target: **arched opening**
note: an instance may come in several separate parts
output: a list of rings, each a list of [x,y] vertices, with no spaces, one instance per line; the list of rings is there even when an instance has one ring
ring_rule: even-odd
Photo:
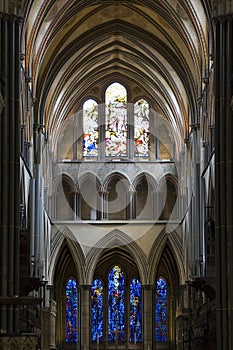
[[[80,206],[79,204],[80,209],[79,216],[80,216],[82,220],[96,220],[99,218],[98,211],[98,204],[99,206],[98,200],[99,196],[98,195],[98,191],[96,183],[91,179],[86,178],[81,184],[79,188],[80,196]]]
[[[148,177],[144,174],[139,180],[136,186],[136,202],[135,200],[136,206],[136,219],[140,219],[149,220],[154,218],[154,197],[155,189],[152,184]]]
[[[131,347],[134,344],[140,345],[142,341],[142,290],[137,268],[130,254],[119,248],[104,254],[97,265],[91,289],[91,348],[95,349],[100,344],[102,349],[110,349]]]
[[[56,201],[56,219],[59,220],[72,220],[74,217],[74,200],[73,185],[71,179],[64,175],[62,175],[61,181],[58,186],[57,188]]]
[[[174,179],[169,176],[166,176],[165,180],[160,188],[158,195],[159,199],[160,209],[160,213],[159,220],[163,220],[176,219],[178,218],[178,201],[177,203],[178,197],[178,192],[177,185]]]
[[[129,209],[128,204],[128,193],[129,189],[127,188],[125,179],[116,175],[111,179],[110,180],[107,187],[107,200],[108,209],[107,207],[108,219],[111,220],[126,220],[128,216]]]
[[[176,317],[176,296],[179,284],[179,276],[178,271],[177,264],[175,259],[171,248],[169,244],[166,244],[158,264],[155,281],[154,310],[154,340],[156,343],[156,349],[175,349],[175,342],[177,322]]]
[[[54,275],[54,289],[55,293],[54,297],[57,305],[56,328],[56,344],[58,349],[71,350],[77,349],[77,345],[79,341],[80,336],[79,313],[80,313],[79,308],[80,299],[79,294],[79,287],[78,285],[79,281],[78,276],[72,256],[68,246],[65,241],[60,251]]]

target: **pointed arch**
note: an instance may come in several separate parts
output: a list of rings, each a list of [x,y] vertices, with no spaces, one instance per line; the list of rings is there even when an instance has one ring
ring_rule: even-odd
[[[157,185],[155,180],[150,174],[143,172],[142,172],[134,179],[133,186],[135,193],[135,215],[136,219],[144,219],[142,220],[154,219],[156,216],[156,200],[155,196]]]
[[[157,194],[158,196],[158,202],[160,203],[159,212],[158,211],[159,216],[159,220],[179,219],[179,185],[177,179],[174,175],[170,174],[166,174],[160,181],[158,188]]]
[[[134,263],[139,273],[138,276],[142,284],[145,284],[147,279],[147,262],[146,255],[137,243],[133,240],[125,233],[119,230],[115,229],[107,234],[100,240],[97,243],[89,252],[87,255],[86,264],[86,269],[87,283],[91,284],[93,279],[94,273],[101,259],[103,259],[103,254],[108,254],[108,257],[114,253],[115,254],[119,248],[117,256],[119,256],[120,252],[124,255],[134,256]]]
[[[74,182],[72,178],[66,174],[62,174],[57,180],[56,178],[56,183],[57,187],[55,189],[56,196],[55,203],[55,211],[56,211],[55,215],[56,219],[61,220],[72,220],[74,217],[74,202],[73,198],[75,190],[75,187]]]
[[[51,243],[50,267],[49,274],[49,281],[51,285],[55,284],[56,280],[56,271],[59,271],[61,274],[71,262],[75,269],[76,273],[79,277],[79,284],[85,284],[85,258],[84,253],[81,247],[76,238],[73,234],[67,227],[63,227],[56,232],[53,239]],[[65,262],[62,266],[60,265],[63,258],[64,255]]]
[[[166,256],[169,258],[166,265],[167,267],[167,271],[173,280],[176,281],[175,284],[177,286],[180,284],[185,283],[185,271],[183,255],[183,251],[182,244],[179,232],[174,230],[170,232],[165,232],[165,228],[159,235],[157,239],[155,240],[150,252],[148,259],[148,264],[150,267],[148,273],[148,278],[150,283],[154,283],[155,276],[157,276],[162,257]],[[172,273],[174,275],[172,278]],[[165,259],[162,260],[165,261]],[[160,271],[161,274],[161,268]]]
[[[92,173],[88,172],[81,176],[78,183],[79,204],[78,205],[78,217],[84,220],[96,220],[101,218],[101,211],[100,213],[101,205],[101,184],[99,178]]]
[[[106,203],[107,207],[105,209],[106,215],[109,220],[126,220],[129,215],[129,203],[130,205],[129,192],[130,184],[126,177],[118,172],[113,172],[115,173],[110,174],[106,180],[103,186],[104,190],[106,193]]]

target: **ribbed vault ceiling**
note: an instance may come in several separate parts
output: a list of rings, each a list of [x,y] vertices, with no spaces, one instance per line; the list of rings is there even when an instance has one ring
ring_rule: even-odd
[[[200,96],[202,87],[202,80],[205,76],[208,69],[209,59],[208,39],[209,35],[208,20],[208,10],[201,0],[133,0],[129,1],[119,0],[106,0],[102,1],[94,0],[35,0],[26,2],[25,7],[25,21],[24,28],[26,36],[25,64],[33,83],[33,94],[36,98],[36,112],[38,116],[38,120],[44,124],[51,136],[55,133],[68,117],[78,109],[86,96],[92,97],[100,87],[114,81],[119,81],[125,84],[133,94],[147,98],[155,110],[162,114],[171,124],[181,145],[188,132],[189,123],[197,122],[198,116],[198,100]]]

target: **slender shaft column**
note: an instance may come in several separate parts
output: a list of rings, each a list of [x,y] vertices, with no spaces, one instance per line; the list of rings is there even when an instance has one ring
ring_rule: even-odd
[[[154,298],[155,286],[151,285],[144,285],[142,286],[143,296],[143,311],[144,309],[143,316],[143,326],[144,324],[143,331],[143,345],[144,343],[143,349],[147,350],[148,349],[152,350],[153,349],[153,336],[154,332],[153,325],[154,324],[153,319],[153,310],[152,305],[154,305]]]
[[[233,140],[232,136],[233,130],[233,118],[231,104],[231,100],[233,93],[233,88],[231,80],[233,73],[233,51],[232,46],[233,24],[232,14],[228,16],[220,16],[216,18],[214,22],[215,38],[215,119],[216,127],[215,139],[216,161],[216,173],[215,177],[216,181],[215,185],[216,191],[215,201],[216,237],[216,267],[217,293],[217,349],[229,350],[233,348],[233,244],[233,184],[232,180],[233,176]]]
[[[130,190],[129,195],[129,206],[128,219],[132,220],[136,218],[136,191],[134,190]]]
[[[103,220],[107,220],[108,218],[108,192],[106,191],[104,191],[102,192],[103,196],[103,207],[102,218]]]
[[[80,349],[83,350],[89,350],[90,348],[90,290],[91,286],[89,285],[81,285],[80,288]]]
[[[5,297],[19,294],[19,242],[20,210],[19,189],[20,169],[19,165],[20,159],[20,112],[19,105],[20,91],[19,86],[20,82],[19,31],[20,19],[17,17],[0,13],[0,43],[2,49],[0,53],[0,64],[2,68],[2,79],[0,83],[1,94],[4,98],[5,104],[1,112],[0,127],[1,150],[0,154],[1,168],[0,198],[1,208],[1,226],[0,230],[1,234],[0,241],[1,256],[0,271],[0,294]],[[1,306],[0,313],[0,331],[9,333],[18,331],[18,306],[9,304],[9,307]]]

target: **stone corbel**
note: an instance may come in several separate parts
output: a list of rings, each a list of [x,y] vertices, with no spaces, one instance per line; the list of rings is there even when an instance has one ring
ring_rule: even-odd
[[[0,91],[0,114],[1,114],[5,105],[5,101]]]

